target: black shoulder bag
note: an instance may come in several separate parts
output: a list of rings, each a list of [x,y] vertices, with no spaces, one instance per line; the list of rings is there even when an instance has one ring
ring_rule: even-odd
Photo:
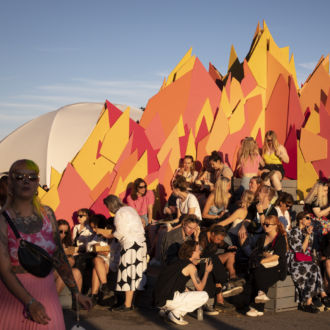
[[[21,266],[28,272],[38,277],[46,277],[51,271],[53,267],[53,260],[46,250],[32,243],[22,239],[13,222],[10,218],[6,211],[3,214],[14,233],[17,239],[21,239],[20,240],[18,251],[18,259]]]

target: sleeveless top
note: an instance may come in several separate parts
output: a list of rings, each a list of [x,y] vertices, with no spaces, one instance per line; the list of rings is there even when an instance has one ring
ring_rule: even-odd
[[[260,159],[261,158],[259,154],[255,157],[254,161],[251,157],[250,157],[243,162],[242,161],[241,167],[243,176],[248,173],[257,173],[258,171]]]
[[[52,225],[50,220],[47,216],[43,216],[43,225],[40,231],[36,233],[30,234],[26,234],[19,232],[22,238],[29,242],[33,243],[44,249],[52,256],[56,249],[56,245],[53,238],[53,230]],[[7,225],[8,233],[8,250],[12,266],[16,266],[19,265],[18,257],[17,253],[19,246],[19,241],[16,237],[9,224]]]
[[[181,293],[185,291],[186,284],[190,278],[190,276],[185,276],[181,271],[192,262],[189,260],[179,260],[164,267],[160,273],[155,287],[154,294],[154,298],[155,306],[162,307],[165,305],[167,300],[172,300],[176,291]]]
[[[270,154],[266,153],[263,154],[263,158],[265,162],[265,163],[269,165],[269,164],[280,165],[282,164],[282,162],[279,157],[276,156],[275,152],[274,152]]]

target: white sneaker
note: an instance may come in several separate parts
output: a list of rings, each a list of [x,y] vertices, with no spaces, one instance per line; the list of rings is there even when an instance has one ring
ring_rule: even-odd
[[[172,312],[169,312],[168,315],[168,319],[174,323],[180,325],[186,325],[189,323],[183,319],[182,316],[178,317]]]
[[[224,291],[222,291],[222,294],[224,298],[225,298],[237,295],[241,293],[242,291],[243,293],[243,287],[241,286],[235,286],[237,287],[230,288]]]
[[[259,291],[258,294],[259,295],[255,297],[255,303],[265,303],[269,301],[270,299],[263,291]]]
[[[250,317],[255,317],[264,315],[264,313],[259,311],[252,307],[250,307],[250,310],[245,314]]]

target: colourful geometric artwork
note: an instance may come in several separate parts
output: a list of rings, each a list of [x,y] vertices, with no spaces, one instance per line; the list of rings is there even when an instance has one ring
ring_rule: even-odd
[[[137,177],[145,178],[149,188],[154,190],[156,198],[156,213],[160,214],[165,200],[171,193],[170,182],[174,171],[178,166],[180,158],[187,154],[191,155],[200,162],[214,150],[221,152],[226,163],[233,169],[235,168],[238,148],[242,139],[247,136],[255,137],[260,148],[263,143],[265,132],[270,129],[276,132],[280,143],[286,146],[290,157],[290,163],[285,165],[287,179],[297,180],[298,189],[304,194],[320,176],[330,176],[330,94],[329,56],[322,57],[304,84],[299,88],[297,80],[293,55],[290,56],[289,47],[279,48],[273,39],[267,26],[264,21],[262,29],[258,24],[249,52],[241,62],[232,46],[230,54],[228,72],[223,76],[211,62],[208,71],[190,49],[164,81],[158,93],[150,98],[140,122],[136,123],[129,116],[129,107],[123,113],[107,100],[96,125],[81,149],[62,174],[52,168],[50,189],[48,193],[40,192],[41,200],[54,208],[57,217],[64,218],[72,223],[72,214],[80,207],[90,208],[96,212],[108,213],[103,204],[103,198],[112,192],[125,200],[133,182]]]

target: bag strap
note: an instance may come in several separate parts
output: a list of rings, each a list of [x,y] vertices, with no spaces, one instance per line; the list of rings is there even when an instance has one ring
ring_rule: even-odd
[[[13,222],[9,216],[6,210],[5,212],[4,210],[3,214],[8,223],[9,224],[17,239],[20,239],[21,237],[21,236],[17,230]]]

